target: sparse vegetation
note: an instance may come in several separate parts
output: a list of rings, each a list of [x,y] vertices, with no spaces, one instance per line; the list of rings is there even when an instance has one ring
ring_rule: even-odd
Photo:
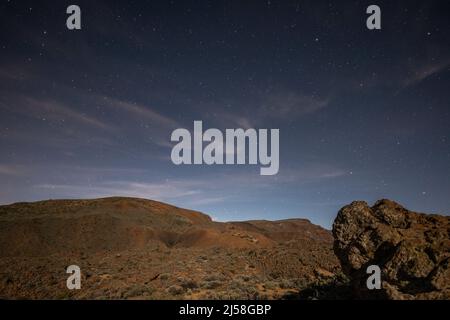
[[[308,298],[300,293],[319,285],[323,286],[333,280],[324,276],[338,274],[340,270],[332,249],[330,233],[301,219],[275,223],[255,221],[244,223],[214,223],[204,214],[141,199],[112,198],[95,200],[53,201],[0,207],[0,298],[89,299],[261,299]],[[65,285],[67,277],[64,269],[71,264],[78,264],[82,271],[82,290],[68,291]],[[67,221],[71,221],[69,231],[66,225]]]

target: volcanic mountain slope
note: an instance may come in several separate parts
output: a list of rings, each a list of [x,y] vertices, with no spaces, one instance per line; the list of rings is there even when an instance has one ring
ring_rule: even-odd
[[[117,197],[91,200],[52,200],[33,203],[20,203],[0,207],[0,298],[133,298],[156,299],[185,298],[281,298],[295,294],[304,287],[322,278],[330,278],[341,271],[332,250],[332,237],[330,232],[303,219],[292,219],[280,221],[256,221],[221,223],[212,221],[210,217],[202,213],[179,208],[151,200]],[[80,266],[82,273],[82,290],[69,291],[66,287],[66,267],[73,264]]]

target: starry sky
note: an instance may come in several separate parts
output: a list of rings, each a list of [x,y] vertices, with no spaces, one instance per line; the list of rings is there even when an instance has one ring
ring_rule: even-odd
[[[450,5],[447,1],[260,1],[8,1],[2,0],[0,9],[0,204],[58,198],[93,198],[107,196],[134,196],[158,200],[207,213],[218,221],[304,217],[329,229],[339,208],[355,199],[373,202],[381,198],[390,198],[415,211],[450,213]],[[276,176],[260,176],[259,165],[209,166],[205,165],[177,166],[171,162],[171,132],[178,127],[193,130],[193,120],[202,120],[204,128],[278,128],[280,132],[280,170]],[[382,14],[382,30],[371,31],[366,28],[366,7],[371,4],[379,4]],[[66,7],[72,4],[80,5],[82,30],[69,31],[66,27]]]

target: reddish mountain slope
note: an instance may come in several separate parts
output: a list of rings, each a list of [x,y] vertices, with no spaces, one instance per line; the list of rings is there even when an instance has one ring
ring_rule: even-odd
[[[117,197],[91,200],[52,200],[33,203],[20,203],[0,207],[0,298],[83,298],[98,299],[119,298],[160,299],[177,298],[196,299],[200,298],[213,299],[281,298],[286,295],[294,294],[300,289],[322,277],[329,277],[340,270],[332,249],[331,233],[305,220],[257,221],[221,223],[212,221],[210,217],[200,212],[178,208],[164,203],[141,199]],[[80,266],[83,278],[81,290],[71,291],[66,288],[66,267],[73,264]]]

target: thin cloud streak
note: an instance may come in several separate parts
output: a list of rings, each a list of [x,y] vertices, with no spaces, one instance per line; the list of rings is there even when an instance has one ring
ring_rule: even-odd
[[[289,120],[317,112],[324,108],[329,104],[329,100],[309,95],[306,95],[292,91],[286,91],[273,94],[268,97],[266,103],[262,107],[260,111],[263,117],[277,118],[285,120]]]
[[[450,59],[447,60],[425,64],[419,67],[416,67],[412,72],[411,70],[412,75],[404,79],[403,87],[409,87],[415,85],[427,79],[432,76],[441,72],[450,67]]]
[[[163,115],[149,107],[142,105],[134,103],[127,102],[112,98],[107,97],[103,98],[103,103],[107,103],[108,107],[118,110],[125,113],[129,116],[134,116],[143,119],[149,120],[153,125],[165,127],[175,127],[179,126],[176,121],[168,117]]]
[[[225,101],[219,104],[215,102],[201,107],[207,108],[211,111],[206,114],[206,119],[219,127],[234,128],[241,128],[245,129],[261,127],[276,120],[283,122],[292,121],[319,112],[324,109],[330,104],[331,97],[321,97],[314,95],[309,95],[292,90],[279,90],[269,94],[259,95],[248,101],[246,106],[241,103]],[[239,113],[223,110],[226,105],[238,106],[242,105],[241,109]],[[246,110],[252,110],[251,114],[246,113]]]
[[[76,111],[65,104],[56,100],[42,99],[26,96],[22,96],[20,97],[16,97],[14,104],[0,101],[0,107],[9,112],[12,112],[21,115],[33,118],[40,121],[53,121],[61,123],[69,123],[73,122],[90,128],[99,129],[111,132],[118,130],[113,126],[84,113]]]
[[[15,176],[20,176],[24,174],[25,172],[23,169],[15,165],[0,164],[0,175]]]
[[[46,184],[41,184],[34,186],[36,188],[54,192],[56,194],[65,197],[95,198],[99,197],[118,196],[138,197],[160,201],[172,201],[180,198],[191,197],[200,193],[200,191],[192,188],[189,184],[177,182],[155,183],[145,183],[130,181],[109,181],[87,186],[83,185]]]

